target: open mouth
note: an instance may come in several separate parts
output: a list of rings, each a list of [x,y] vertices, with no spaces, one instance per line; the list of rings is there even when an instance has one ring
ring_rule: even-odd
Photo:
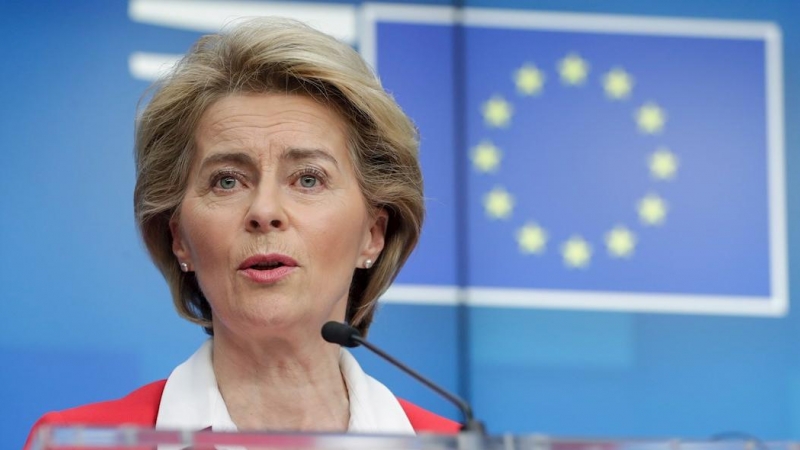
[[[261,262],[250,266],[247,268],[261,271],[270,270],[286,266],[284,263],[277,261],[271,262]]]
[[[264,272],[284,268],[291,268],[297,266],[297,262],[292,258],[288,256],[280,254],[262,254],[252,256],[243,261],[239,267],[240,270],[250,270]]]
[[[298,266],[298,264],[293,258],[282,254],[273,253],[271,254],[261,254],[252,256],[243,261],[239,267],[240,273],[251,280],[257,283],[270,285],[278,282],[291,275]]]

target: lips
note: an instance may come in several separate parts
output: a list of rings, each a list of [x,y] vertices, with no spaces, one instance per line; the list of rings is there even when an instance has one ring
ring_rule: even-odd
[[[288,267],[297,267],[297,262],[293,259],[285,255],[277,254],[269,254],[267,255],[255,255],[248,258],[239,265],[239,270],[253,269],[254,270],[271,270],[285,266]]]
[[[275,254],[257,255],[248,258],[239,265],[239,272],[254,282],[262,284],[270,284],[275,283],[289,276],[298,266],[295,260],[285,255]]]

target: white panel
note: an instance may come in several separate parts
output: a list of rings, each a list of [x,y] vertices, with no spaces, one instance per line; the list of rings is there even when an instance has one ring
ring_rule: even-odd
[[[226,25],[241,18],[261,16],[279,16],[291,18],[304,22],[346,43],[353,44],[356,40],[356,9],[355,5],[320,3],[304,3],[207,0],[130,0],[128,14],[133,21],[162,26],[204,32],[216,32]]]

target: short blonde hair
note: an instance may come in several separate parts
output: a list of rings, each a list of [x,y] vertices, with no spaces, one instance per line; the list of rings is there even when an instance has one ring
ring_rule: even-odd
[[[152,259],[169,284],[175,307],[182,316],[203,326],[211,334],[212,311],[193,273],[182,273],[173,252],[169,222],[177,214],[187,186],[187,180],[195,149],[195,132],[201,116],[216,101],[228,95],[279,92],[309,96],[338,111],[348,125],[350,153],[361,190],[371,211],[382,207],[389,215],[383,251],[371,269],[355,269],[348,299],[347,320],[365,335],[373,318],[377,301],[390,285],[418,242],[424,216],[423,187],[418,157],[418,134],[414,126],[357,53],[347,45],[296,21],[273,18],[258,18],[241,23],[226,32],[202,37],[169,75],[156,84],[152,98],[137,119],[135,140],[136,184],[134,195],[134,210],[140,232]]]

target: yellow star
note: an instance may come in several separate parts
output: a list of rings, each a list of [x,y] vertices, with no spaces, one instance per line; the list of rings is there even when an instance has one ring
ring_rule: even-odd
[[[500,164],[502,152],[489,141],[486,140],[479,143],[472,151],[472,162],[476,169],[483,173],[492,172],[496,172]]]
[[[662,180],[668,180],[674,178],[676,172],[678,168],[678,158],[666,148],[663,147],[656,150],[649,158],[649,164],[651,175],[656,178]]]
[[[634,82],[633,78],[621,68],[614,68],[606,74],[603,79],[603,83],[606,96],[614,100],[620,100],[628,97],[632,89]]]
[[[495,187],[484,196],[484,207],[487,215],[492,219],[508,219],[511,215],[514,205],[514,199],[506,190],[501,187]]]
[[[513,114],[513,106],[499,95],[495,95],[483,104],[482,111],[486,124],[491,127],[507,127]]]
[[[608,251],[612,257],[620,258],[627,258],[632,256],[636,243],[636,236],[629,230],[625,227],[619,225],[615,227],[605,235],[605,239]]]
[[[584,60],[576,53],[570,53],[558,63],[558,68],[562,82],[569,85],[582,85],[588,76],[589,66],[588,62]]]
[[[521,68],[516,71],[514,76],[517,89],[520,94],[525,95],[532,95],[539,94],[543,87],[545,79],[545,75],[535,66],[531,64],[524,64]]]
[[[656,103],[648,102],[638,109],[636,113],[636,119],[639,129],[646,134],[655,134],[659,133],[663,130],[666,120],[666,112],[661,109]]]
[[[664,222],[668,209],[667,203],[656,194],[649,194],[638,202],[638,210],[641,221],[646,225],[659,225]]]
[[[525,254],[540,254],[544,253],[548,237],[546,231],[535,223],[529,222],[519,229],[516,235],[520,251]]]
[[[581,236],[573,236],[562,245],[562,253],[565,265],[569,268],[586,268],[589,264],[592,252],[591,247]]]

